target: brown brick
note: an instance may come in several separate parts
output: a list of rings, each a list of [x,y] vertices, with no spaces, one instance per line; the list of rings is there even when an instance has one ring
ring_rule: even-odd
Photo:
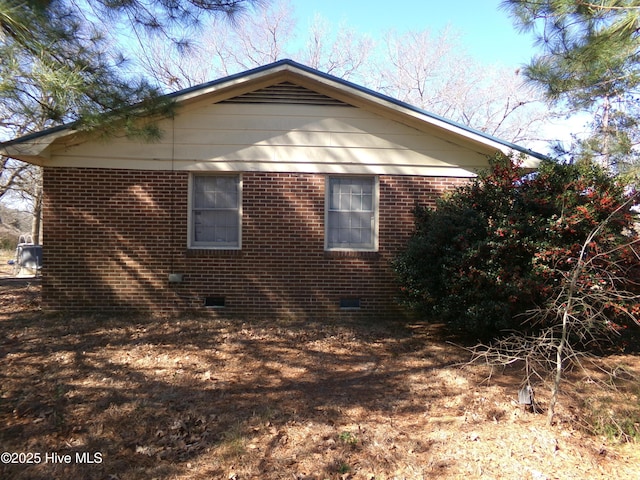
[[[243,173],[242,250],[188,250],[187,243],[188,173],[160,171],[149,172],[83,168],[46,168],[44,175],[45,192],[43,297],[45,308],[71,310],[137,309],[163,312],[204,306],[204,297],[226,297],[226,307],[219,314],[251,316],[299,316],[305,318],[363,315],[374,316],[403,314],[396,302],[397,289],[390,263],[411,235],[413,228],[412,210],[416,204],[434,206],[437,196],[464,183],[464,179],[380,175],[379,252],[324,252],[324,175],[284,173]],[[343,311],[339,309],[339,299],[345,297],[361,298],[361,311]],[[183,283],[169,284],[168,273],[183,273]]]

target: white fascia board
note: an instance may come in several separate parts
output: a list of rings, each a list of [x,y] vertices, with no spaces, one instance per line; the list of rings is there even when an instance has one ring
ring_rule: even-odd
[[[45,135],[35,136],[31,139],[27,138],[17,142],[9,142],[0,148],[0,154],[6,156],[38,165],[42,165],[42,161],[50,158],[50,153],[49,148],[54,141],[59,138],[74,134],[77,130],[69,129],[61,129]]]

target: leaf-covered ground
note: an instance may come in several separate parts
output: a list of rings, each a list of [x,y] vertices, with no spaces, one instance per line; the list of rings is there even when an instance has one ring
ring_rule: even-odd
[[[638,384],[632,378],[640,373],[640,361],[636,355],[622,354],[601,360],[601,365],[616,374],[610,377],[596,370],[588,380],[578,371],[562,396],[558,424],[548,428],[545,415],[524,411],[516,403],[521,371],[490,372],[486,367],[464,365],[468,359],[466,351],[446,341],[440,328],[421,324],[403,325],[348,323],[309,323],[229,320],[201,317],[151,319],[147,318],[44,315],[39,310],[39,286],[0,285],[0,450],[14,454],[9,463],[0,463],[0,478],[23,479],[416,479],[431,478],[454,479],[640,479],[640,447],[634,443],[619,444],[608,438],[587,433],[583,415],[589,414],[592,426],[599,417],[620,424],[640,410]],[[596,388],[598,379],[614,380],[617,388],[603,391]],[[539,385],[537,394],[541,410],[545,407],[546,387]]]

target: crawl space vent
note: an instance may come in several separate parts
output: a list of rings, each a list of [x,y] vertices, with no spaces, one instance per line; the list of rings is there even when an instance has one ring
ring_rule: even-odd
[[[205,297],[204,304],[205,307],[218,308],[226,307],[225,306],[225,297]]]
[[[358,298],[341,298],[340,301],[340,309],[347,310],[353,310],[360,309],[360,299]]]

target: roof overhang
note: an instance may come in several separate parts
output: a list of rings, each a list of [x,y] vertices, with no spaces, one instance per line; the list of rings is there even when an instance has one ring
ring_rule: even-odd
[[[65,125],[45,130],[28,135],[6,142],[0,143],[0,155],[20,160],[37,165],[41,165],[50,157],[50,153],[49,149],[56,139],[67,137],[77,132],[71,125]]]
[[[417,129],[437,135],[455,136],[470,148],[488,154],[501,152],[506,155],[520,155],[523,167],[534,170],[545,156],[530,150],[428,112],[374,91],[287,59],[170,94],[165,97],[175,102],[178,107],[200,102],[215,103],[262,88],[284,82],[292,82],[357,107],[362,108]],[[56,127],[31,134],[0,144],[0,154],[38,165],[45,164],[50,154],[49,149],[56,140],[78,133],[73,123]]]

